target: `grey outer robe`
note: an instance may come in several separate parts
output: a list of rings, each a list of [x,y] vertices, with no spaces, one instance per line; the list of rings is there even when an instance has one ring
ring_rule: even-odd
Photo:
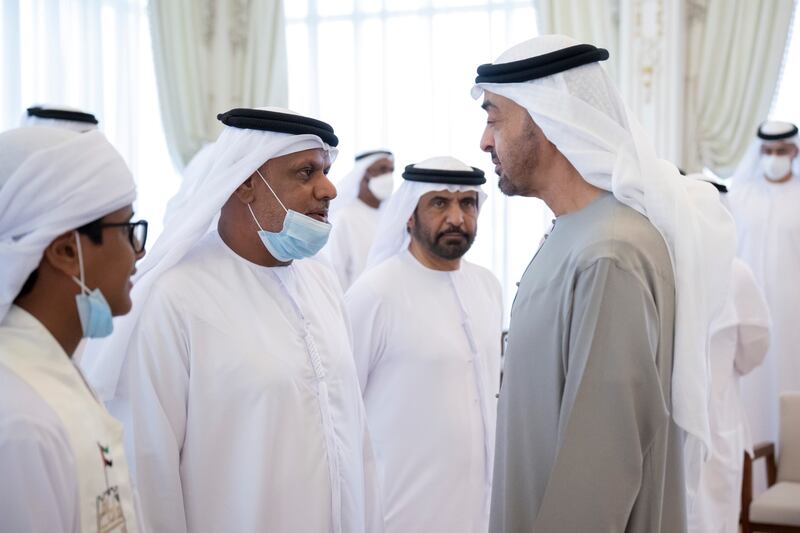
[[[605,193],[584,209],[558,218],[552,231],[523,276],[512,310],[499,405],[490,533],[570,533],[609,532],[680,533],[686,530],[682,443],[683,434],[670,415],[675,299],[674,278],[668,251],[661,235],[644,216],[617,201],[611,194]]]

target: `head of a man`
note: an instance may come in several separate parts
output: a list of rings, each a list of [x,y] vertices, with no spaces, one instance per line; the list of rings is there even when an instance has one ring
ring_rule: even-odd
[[[427,255],[446,261],[458,260],[469,250],[475,238],[477,230],[478,204],[478,193],[474,191],[456,191],[443,190],[429,192],[421,196],[416,208],[406,224],[411,237],[411,246],[419,249]]]
[[[481,149],[490,154],[499,178],[498,186],[503,193],[509,196],[539,196],[541,191],[548,186],[548,181],[556,164],[563,163],[564,157],[546,137],[540,127],[535,123],[526,109],[510,99],[485,90],[482,108],[487,112],[487,121],[480,143]]]
[[[786,181],[792,177],[792,165],[795,159],[798,155],[798,148],[796,144],[787,140],[779,140],[777,141],[766,141],[762,143],[760,150],[762,169],[765,177],[768,181],[777,182],[781,182]]]
[[[223,207],[219,227],[223,239],[240,255],[258,264],[275,264],[274,260],[265,249],[258,235],[260,229],[275,233],[282,232],[288,209],[327,224],[330,201],[336,197],[336,189],[327,176],[331,166],[331,156],[322,148],[301,151],[270,159],[263,164],[239,186]]]
[[[384,191],[382,185],[377,188],[369,184],[376,178],[382,179],[388,175],[393,174],[395,168],[393,158],[386,157],[378,160],[371,164],[365,171],[359,186],[359,192],[358,197],[369,206],[378,207],[382,201],[386,200],[391,193],[391,189]],[[391,180],[389,179],[387,184],[391,185]]]
[[[388,157],[377,160],[366,169],[364,176],[364,180],[367,181],[371,178],[387,174],[393,173],[395,168],[393,159]]]
[[[132,287],[131,276],[136,272],[135,263],[145,255],[146,226],[132,222],[133,212],[132,206],[128,205],[74,230],[68,231],[55,238],[46,248],[38,268],[31,273],[16,299],[17,303],[47,298],[59,293],[76,294],[81,292],[80,284],[76,281],[81,279],[81,261],[83,265],[83,282],[88,290],[100,289],[114,316],[120,316],[128,313],[131,308],[130,292]]]

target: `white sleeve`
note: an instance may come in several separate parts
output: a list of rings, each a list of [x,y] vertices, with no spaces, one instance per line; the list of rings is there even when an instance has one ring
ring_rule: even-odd
[[[737,318],[737,349],[734,364],[737,371],[741,376],[749,373],[763,362],[769,347],[770,327],[770,320],[768,307],[764,297],[756,282],[751,270],[744,263],[737,259],[734,263],[734,296]]]
[[[384,322],[381,315],[381,299],[374,294],[364,280],[360,280],[346,293],[345,302],[352,330],[354,359],[362,394],[366,391],[370,375],[384,353],[386,344]]]
[[[78,533],[80,529],[79,500],[76,467],[67,436],[32,420],[20,418],[2,421],[0,425],[0,530],[4,533]]]
[[[189,350],[179,312],[168,299],[154,290],[148,300],[133,334],[120,381],[120,406],[114,401],[109,403],[109,410],[124,421],[126,443],[132,475],[139,494],[144,531],[182,533],[187,531],[180,471],[181,452],[185,434],[188,390],[189,386]]]

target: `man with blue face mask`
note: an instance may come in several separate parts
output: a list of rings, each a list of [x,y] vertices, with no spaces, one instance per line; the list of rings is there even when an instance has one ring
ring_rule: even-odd
[[[25,128],[0,133],[0,350],[0,532],[39,532],[140,531],[122,440],[122,425],[111,417],[87,385],[71,359],[81,339],[108,336],[113,329],[112,317],[127,314],[131,308],[131,276],[144,252],[147,225],[145,221],[131,222],[135,188],[133,178],[119,155],[100,132],[80,133],[48,127]]]
[[[309,258],[324,246],[330,229],[328,207],[337,192],[326,175],[336,155],[337,138],[328,124],[283,109],[234,109],[218,117],[226,126],[214,145],[209,170],[187,189],[160,238],[140,268],[133,296],[136,308],[106,345],[88,346],[83,364],[113,413],[125,422],[127,445],[149,530],[176,532],[381,532],[377,490],[342,296],[334,273],[325,265]]]
[[[800,167],[798,126],[787,122],[767,121],[760,126],[754,139],[732,178],[729,197],[730,207],[736,221],[739,240],[739,256],[751,269],[767,303],[772,323],[769,349],[763,365],[742,379],[742,392],[754,442],[776,441],[778,436],[779,396],[781,392],[800,389],[800,329],[797,325],[800,318],[800,233]],[[757,486],[765,487],[763,473],[755,472]]]

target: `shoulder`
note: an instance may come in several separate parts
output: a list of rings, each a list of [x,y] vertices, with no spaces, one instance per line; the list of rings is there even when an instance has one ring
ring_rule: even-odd
[[[217,284],[226,279],[230,272],[231,257],[228,255],[234,253],[228,249],[216,232],[211,232],[198,241],[186,254],[181,260],[160,274],[152,283],[151,297],[147,301],[169,301],[174,304],[186,297],[191,297],[206,288],[209,283]]]
[[[51,407],[26,383],[0,364],[0,479],[0,529],[7,527],[14,531],[71,531],[78,526],[79,506],[78,468],[66,428]]]
[[[370,268],[361,274],[347,292],[348,298],[351,294],[357,294],[368,293],[374,296],[383,297],[388,297],[396,288],[402,284],[402,278],[404,275],[404,266],[399,256],[395,255],[375,266]]]
[[[396,307],[399,298],[403,298],[406,292],[403,288],[408,286],[402,281],[406,273],[400,257],[395,255],[362,273],[348,290],[345,296],[345,300],[349,313],[356,315],[367,313],[384,313]]]
[[[672,284],[674,283],[672,265],[668,249],[662,235],[649,219],[637,211],[611,197],[603,200],[604,204],[597,211],[597,215],[584,229],[578,238],[580,243],[575,249],[575,259],[577,270],[583,270],[589,268],[601,260],[611,260],[620,270],[638,273],[645,272],[649,275],[655,275]]]
[[[38,454],[45,450],[48,456],[72,460],[70,443],[66,429],[57,414],[31,386],[4,365],[0,364],[0,449],[11,446],[17,448],[24,443],[33,446],[32,453]]]
[[[461,267],[463,273],[470,282],[479,284],[483,286],[494,295],[499,298],[502,294],[502,290],[500,282],[493,272],[482,266],[463,260]]]

